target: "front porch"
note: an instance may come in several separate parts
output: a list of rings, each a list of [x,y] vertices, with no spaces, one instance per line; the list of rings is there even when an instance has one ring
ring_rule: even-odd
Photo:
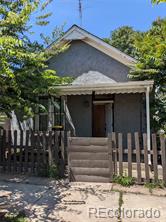
[[[129,132],[146,132],[146,116],[145,101],[145,97],[143,93],[139,94],[140,93],[132,94],[134,93],[126,94],[117,94],[97,95],[93,91],[92,95],[74,95],[76,96],[71,95],[66,97],[66,102],[72,118],[73,124],[75,127],[76,136],[85,137],[106,137],[109,133],[116,132],[128,133]]]
[[[151,90],[153,86],[153,81],[129,81],[131,82],[116,83],[118,82],[102,83],[92,84],[91,82],[88,84],[74,84],[65,86],[61,86],[57,87],[59,94],[63,99],[69,110],[71,117],[72,124],[75,128],[75,132],[76,136],[83,137],[106,137],[109,133],[116,132],[120,132],[124,134],[136,132],[147,133],[147,139],[148,149],[150,149],[150,118],[149,95]],[[124,145],[126,148],[126,141],[124,141]]]

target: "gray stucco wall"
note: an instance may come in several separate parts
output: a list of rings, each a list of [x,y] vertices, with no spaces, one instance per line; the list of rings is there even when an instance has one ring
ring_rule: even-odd
[[[143,116],[144,118],[143,109],[142,98],[142,94],[117,94],[116,96],[115,94],[114,111],[114,130],[117,132],[121,132],[125,133],[132,132],[140,132],[144,131]]]
[[[146,122],[144,105],[143,100],[143,95],[141,94],[118,94],[120,95],[115,95],[114,112],[114,131],[117,132],[123,133],[123,146],[127,148],[127,133],[132,133],[132,138],[134,136],[134,132],[141,132],[141,133],[146,131]],[[132,146],[133,147],[136,145],[133,143]]]
[[[129,71],[129,68],[121,63],[110,57],[100,51],[85,43],[81,41],[74,41],[70,44],[70,48],[63,53],[62,53],[57,56],[50,59],[49,64],[49,68],[54,69],[56,70],[58,75],[63,76],[69,76],[76,77],[80,75],[89,71],[97,71],[102,73],[107,76],[108,76],[116,81],[123,82],[128,80],[127,76]]]
[[[92,96],[68,96],[67,98],[67,102],[71,117],[75,127],[76,131],[76,136],[87,137],[91,137],[92,135],[92,113]]]

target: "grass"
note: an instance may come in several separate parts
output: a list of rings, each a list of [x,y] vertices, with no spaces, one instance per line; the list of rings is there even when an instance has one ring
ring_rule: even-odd
[[[118,176],[114,176],[113,181],[113,182],[121,185],[125,187],[129,187],[133,185],[134,185],[134,178],[130,177],[125,175],[125,176],[120,175]]]
[[[48,177],[51,178],[58,179],[59,177],[59,170],[57,165],[55,164],[51,164],[53,165],[49,166],[48,171]]]
[[[46,177],[54,179],[59,179],[60,177],[59,173],[60,174],[58,166],[54,163],[50,166],[45,166],[45,168],[43,167],[39,169],[38,170],[38,176],[42,177]]]
[[[118,219],[117,217],[118,221],[118,222],[122,222],[121,216],[122,210],[122,206],[124,202],[123,201],[123,192],[119,192],[119,199],[118,204],[119,202],[118,213]]]
[[[160,189],[164,189],[164,187],[165,187],[163,182],[159,180],[155,182],[144,183],[146,184],[144,186],[149,189],[149,192],[152,193],[153,191],[153,189],[160,188]]]

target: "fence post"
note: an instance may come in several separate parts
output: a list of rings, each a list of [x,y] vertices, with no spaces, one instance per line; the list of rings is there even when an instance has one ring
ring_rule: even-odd
[[[123,154],[122,139],[122,133],[119,133],[118,136],[118,144],[119,158],[119,175],[122,176],[123,176]]]
[[[147,134],[144,133],[143,136],[143,141],[144,153],[144,157],[145,171],[146,182],[149,182],[150,181],[149,170],[148,155],[147,140]]]
[[[2,164],[3,160],[2,158],[3,154],[3,130],[0,130],[0,166]]]
[[[64,131],[64,163],[66,166],[67,162],[67,144],[68,140],[67,142],[68,133],[66,129]]]
[[[49,131],[48,138],[48,158],[49,166],[51,166],[53,162],[52,151],[52,133],[53,132]]]
[[[156,134],[152,134],[152,141],[153,155],[153,161],[154,175],[154,181],[157,182],[158,180],[158,169],[157,164],[158,166],[157,155],[157,145],[156,138]]]
[[[22,172],[23,170],[23,163],[22,165],[23,157],[23,143],[24,135],[22,129],[20,132],[20,149],[19,162],[20,160],[19,167],[19,172]]]
[[[2,153],[1,151],[2,155],[2,160],[3,170],[5,173],[6,167],[5,159],[6,151],[6,130],[3,130],[2,133],[3,133],[2,136]]]
[[[132,140],[131,133],[129,133],[127,134],[127,138],[128,152],[128,176],[131,177],[132,177]]]
[[[31,149],[32,147],[31,152],[31,159],[30,163],[31,173],[34,174],[35,170],[35,157],[34,159],[35,151],[35,132],[32,131],[31,134],[31,138],[30,136],[31,140]]]
[[[35,144],[36,152],[36,173],[38,174],[42,165],[40,164],[44,161],[41,159],[42,148],[44,151],[43,145],[41,149],[40,144],[40,138],[42,137],[42,133],[38,132],[37,131],[36,142],[36,146]]]
[[[14,132],[14,165],[13,169],[16,173],[17,171],[17,137],[18,135],[16,129]]]
[[[161,154],[162,164],[163,178],[164,185],[166,186],[166,140],[164,134],[161,134],[160,137],[160,141],[161,151],[162,153]]]
[[[116,134],[114,131],[112,134],[113,149],[114,153],[113,151],[114,166],[114,174],[117,175],[117,153],[118,155],[117,151],[117,147]]]
[[[135,134],[135,142],[136,154],[137,168],[137,181],[139,185],[141,182],[141,169],[140,154],[140,147],[139,134],[137,131]]]
[[[11,172],[11,147],[12,141],[11,134],[11,130],[9,130],[8,133],[8,171]]]
[[[71,140],[71,134],[70,130],[67,134],[67,149],[68,163],[68,177],[70,182],[71,180],[71,165],[70,160],[71,162],[70,158],[70,154]]]
[[[60,147],[58,147],[59,152],[58,153],[59,170],[59,174],[61,177],[64,176],[65,168],[65,162],[64,158],[65,160],[64,148],[65,144],[64,146],[64,131],[61,131],[61,135],[60,140],[61,138]],[[56,134],[55,135],[56,137]]]
[[[111,183],[113,180],[113,161],[112,157],[113,153],[112,144],[112,136],[109,132],[108,137],[108,158],[109,164],[110,178],[109,177]]]
[[[28,130],[26,130],[25,146],[24,152],[25,154],[25,164],[24,171],[27,172],[28,172],[28,166],[29,168],[28,159],[28,153],[29,139],[29,134],[30,134]],[[29,145],[32,146],[32,144]],[[31,144],[31,141],[30,142]]]

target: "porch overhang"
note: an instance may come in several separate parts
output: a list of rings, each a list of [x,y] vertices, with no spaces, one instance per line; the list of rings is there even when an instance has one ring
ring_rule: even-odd
[[[149,87],[150,90],[152,90],[154,82],[155,81],[129,81],[131,82],[115,83],[102,84],[86,85],[69,85],[57,86],[56,88],[60,96],[73,95],[90,95],[93,93],[100,95],[101,94],[116,94],[135,93],[144,93],[147,91],[147,87]]]

